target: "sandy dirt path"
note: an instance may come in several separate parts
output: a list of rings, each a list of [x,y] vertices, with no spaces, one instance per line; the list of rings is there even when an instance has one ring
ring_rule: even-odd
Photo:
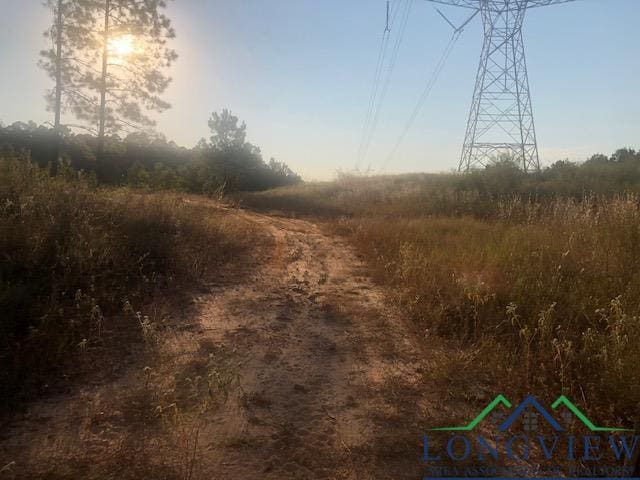
[[[364,265],[343,241],[323,234],[317,226],[307,221],[250,214],[251,219],[263,225],[276,242],[271,256],[248,282],[233,289],[224,289],[203,301],[201,321],[204,329],[215,343],[232,345],[243,361],[240,373],[242,387],[246,393],[243,409],[229,404],[220,415],[220,421],[202,433],[212,441],[210,467],[204,478],[350,478],[421,478],[421,429],[426,428],[421,422],[437,404],[423,401],[433,396],[424,390],[425,362],[401,317],[384,305],[382,292],[367,277]]]
[[[217,479],[420,479],[424,472],[420,459],[423,430],[453,415],[465,417],[443,386],[442,366],[447,364],[448,353],[431,341],[420,339],[403,318],[384,302],[382,290],[372,283],[361,260],[343,240],[324,234],[318,226],[308,221],[239,211],[234,213],[260,225],[271,239],[270,244],[241,281],[215,283],[195,299],[195,315],[185,324],[184,320],[144,369],[138,364],[116,380],[83,388],[64,397],[49,399],[34,406],[4,431],[0,445],[6,478],[168,478]],[[208,379],[209,394],[212,383],[229,394],[228,400],[200,411],[196,420],[182,421],[178,410],[187,411],[203,399],[201,386]]]

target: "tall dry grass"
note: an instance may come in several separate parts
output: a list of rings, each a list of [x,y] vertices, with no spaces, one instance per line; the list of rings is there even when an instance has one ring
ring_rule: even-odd
[[[123,189],[95,189],[88,179],[78,178],[78,173],[67,171],[57,178],[51,178],[42,170],[21,159],[2,158],[0,162],[0,363],[0,397],[3,406],[10,407],[58,383],[60,367],[97,352],[113,350],[116,355],[129,353],[130,345],[142,342],[157,329],[162,319],[157,307],[172,301],[187,314],[183,296],[228,263],[249,251],[256,236],[255,228],[208,201],[191,200],[174,194],[141,194]]]
[[[538,201],[527,196],[456,190],[445,176],[412,181],[406,177],[341,179],[334,183],[301,186],[253,195],[245,199],[246,204],[310,215],[315,210],[326,219],[330,229],[347,237],[367,259],[378,282],[387,287],[390,297],[426,333],[436,334],[457,342],[461,348],[476,351],[476,371],[490,372],[497,387],[515,395],[529,393],[553,397],[563,392],[580,402],[604,423],[631,425],[640,421],[640,312],[640,198],[634,194],[588,195],[578,198],[549,197]]]

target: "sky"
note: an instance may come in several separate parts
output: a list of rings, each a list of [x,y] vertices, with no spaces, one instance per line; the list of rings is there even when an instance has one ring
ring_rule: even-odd
[[[386,0],[174,0],[166,8],[178,35],[172,46],[180,56],[169,73],[174,80],[164,96],[173,108],[157,116],[157,130],[181,145],[192,147],[200,138],[209,136],[207,121],[212,112],[227,108],[247,123],[247,140],[261,148],[264,157],[283,161],[307,180],[323,180],[355,168],[385,21]],[[543,165],[562,159],[581,161],[596,153],[610,154],[620,147],[640,148],[640,36],[637,31],[640,14],[640,0],[578,0],[572,3],[529,9],[523,30],[540,155]],[[451,171],[458,165],[482,42],[482,26],[479,17],[471,22],[459,40],[424,106],[393,158],[387,160],[453,32],[427,0],[412,0],[411,12],[367,156],[358,165],[376,173],[427,172]],[[52,83],[37,66],[38,52],[47,46],[42,33],[52,20],[40,0],[0,0],[0,122],[7,124],[18,121],[52,122],[52,114],[45,109],[44,92]],[[459,25],[469,16],[464,8],[442,7],[442,11]],[[72,122],[68,113],[62,120]]]

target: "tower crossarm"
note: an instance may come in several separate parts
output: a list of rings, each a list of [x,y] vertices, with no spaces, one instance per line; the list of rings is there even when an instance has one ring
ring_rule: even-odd
[[[475,9],[483,8],[490,11],[504,11],[510,9],[532,8],[535,7],[547,6],[555,4],[566,3],[576,1],[574,0],[522,0],[518,1],[500,0],[425,0],[434,3],[456,6]]]

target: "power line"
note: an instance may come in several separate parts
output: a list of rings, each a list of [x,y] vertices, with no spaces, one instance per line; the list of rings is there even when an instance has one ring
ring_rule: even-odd
[[[380,97],[377,104],[367,139],[366,138],[365,146],[363,151],[362,160],[366,158],[378,124],[383,105],[387,95],[397,60],[399,51],[403,40],[409,15],[411,8],[412,0],[407,0],[401,21],[400,30],[393,48],[389,65],[387,71]]]
[[[393,148],[390,152],[382,166],[382,171],[386,168],[388,164],[393,158],[416,120],[445,66],[447,61],[451,54],[456,43],[461,36],[462,30],[455,30],[450,40],[446,46],[436,66],[412,113],[399,136]]]
[[[359,163],[363,152],[365,141],[370,126],[371,118],[373,111],[379,88],[383,62],[386,55],[388,44],[389,35],[387,29],[383,34],[378,57],[376,69],[374,76],[370,97],[363,127],[359,149],[358,150],[357,163]]]
[[[387,68],[386,73],[379,98],[374,98],[375,111],[373,112],[373,117],[371,121],[366,123],[360,150],[358,155],[357,168],[366,157],[380,117],[381,109],[388,91],[400,48],[402,43],[412,4],[412,0],[405,0],[402,14],[400,22],[400,28],[393,47],[389,64]],[[397,7],[396,13],[401,8]]]
[[[365,147],[365,143],[368,136],[371,125],[372,117],[380,86],[380,82],[388,48],[390,35],[392,26],[395,22],[399,9],[399,2],[393,4],[391,13],[388,9],[389,5],[389,0],[387,0],[387,12],[386,25],[382,36],[382,40],[380,45],[377,63],[372,84],[371,92],[362,132],[360,143],[357,155],[356,168],[357,169],[362,158],[362,153]]]

